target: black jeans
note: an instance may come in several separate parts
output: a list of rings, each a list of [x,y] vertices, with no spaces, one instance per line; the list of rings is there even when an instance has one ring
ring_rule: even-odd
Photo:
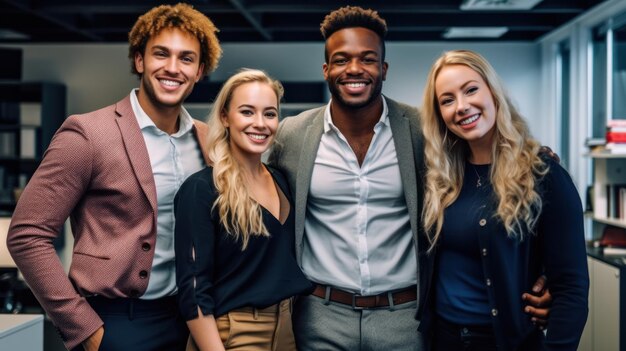
[[[497,351],[497,345],[492,326],[481,326],[459,325],[448,322],[440,318],[438,318],[435,324],[434,333],[433,346],[432,350],[437,351]]]

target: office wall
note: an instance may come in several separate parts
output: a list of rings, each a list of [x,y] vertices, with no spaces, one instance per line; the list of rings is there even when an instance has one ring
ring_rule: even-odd
[[[539,45],[531,43],[388,43],[387,48],[387,60],[390,66],[383,92],[392,98],[414,105],[419,105],[428,69],[436,57],[445,50],[460,48],[477,50],[489,59],[503,78],[515,102],[529,121],[536,138],[549,140],[540,127],[543,119],[539,114],[539,109],[541,74]],[[69,44],[65,45],[30,45],[22,46],[24,53],[23,80],[46,80],[62,82],[68,86],[68,110],[69,114],[87,112],[119,100],[137,85],[137,79],[131,73],[125,44]],[[322,81],[321,66],[323,62],[323,42],[316,43],[236,44],[223,44],[224,55],[219,67],[210,78],[214,81],[221,81],[241,67],[263,68],[277,78],[286,81]]]
[[[542,126],[546,117],[539,115],[541,93],[539,88],[541,83],[540,48],[536,43],[408,43],[388,43],[387,48],[388,73],[383,92],[391,98],[413,105],[421,104],[423,88],[430,65],[445,50],[461,48],[476,50],[490,60],[505,82],[514,101],[524,115],[528,118],[532,133],[545,144],[555,139]],[[64,83],[68,90],[68,114],[84,113],[110,104],[124,97],[138,84],[137,78],[131,74],[126,44],[48,44],[44,45],[3,45],[23,48],[23,81],[51,81]],[[223,44],[224,55],[218,68],[209,78],[213,81],[222,81],[241,67],[262,68],[282,81],[322,81],[323,43],[234,44]],[[66,236],[66,245],[61,254],[66,271],[71,261],[71,249],[73,241],[68,229]]]

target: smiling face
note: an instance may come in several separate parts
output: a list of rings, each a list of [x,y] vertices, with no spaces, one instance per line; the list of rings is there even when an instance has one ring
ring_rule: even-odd
[[[435,80],[435,88],[436,100],[443,120],[448,129],[461,139],[467,140],[471,149],[478,145],[490,146],[495,132],[496,109],[492,93],[485,81],[477,72],[465,65],[448,65],[441,69]]]
[[[143,55],[135,54],[135,67],[142,76],[138,98],[142,106],[148,115],[163,108],[180,108],[184,100],[191,92],[195,84],[200,78],[202,74],[202,66],[200,62],[200,44],[195,36],[176,28],[171,29],[165,29],[149,39]]]
[[[270,146],[279,124],[278,105],[277,95],[269,84],[258,82],[252,82],[243,84],[234,89],[226,111],[222,113],[222,123],[229,131],[231,152],[239,159],[249,159],[260,160],[261,156]]]
[[[334,103],[338,103],[350,108],[361,108],[372,104],[381,94],[383,81],[386,79],[387,63],[383,62],[381,38],[374,32],[365,28],[357,27],[342,29],[332,34],[326,41],[326,50],[329,61],[323,65],[324,77],[328,84]]]

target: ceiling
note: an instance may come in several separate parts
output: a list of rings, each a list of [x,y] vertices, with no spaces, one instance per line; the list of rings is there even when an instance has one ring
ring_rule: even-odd
[[[531,9],[518,11],[508,10],[491,11],[483,10],[465,11],[460,9],[462,2],[480,2],[499,5],[527,0],[408,0],[361,1],[317,0],[188,0],[190,4],[211,18],[220,30],[218,36],[222,42],[283,42],[320,41],[319,24],[327,13],[339,7],[350,4],[378,10],[382,17],[386,19],[389,29],[387,41],[434,41],[447,40],[442,35],[451,27],[507,27],[507,31],[499,38],[485,39],[472,38],[455,40],[488,41],[534,41],[605,0],[544,0]],[[171,1],[124,0],[0,0],[0,43],[50,43],[54,42],[93,43],[105,43],[126,42],[128,32],[139,15],[156,5],[164,3],[176,3]]]

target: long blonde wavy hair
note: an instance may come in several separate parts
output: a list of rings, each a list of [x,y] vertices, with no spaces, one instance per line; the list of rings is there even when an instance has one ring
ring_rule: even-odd
[[[212,163],[214,184],[219,194],[212,208],[218,210],[220,222],[224,227],[226,232],[233,236],[237,240],[242,239],[242,250],[246,249],[251,235],[269,236],[270,235],[263,221],[262,210],[259,204],[251,198],[243,170],[231,153],[230,144],[230,135],[228,129],[222,124],[222,118],[227,114],[234,91],[242,85],[255,82],[266,84],[272,88],[276,95],[279,109],[284,92],[282,85],[279,81],[273,79],[261,70],[244,69],[227,79],[222,87],[215,100],[208,121],[209,129],[208,138],[208,155]]]
[[[524,233],[532,233],[542,207],[542,200],[535,188],[537,179],[547,173],[547,167],[538,154],[540,147],[539,143],[531,137],[527,125],[507,95],[499,78],[492,66],[480,54],[466,50],[454,50],[446,52],[436,60],[429,73],[423,99],[421,114],[421,121],[425,144],[425,157],[427,169],[425,183],[425,196],[422,214],[423,224],[431,244],[430,251],[435,246],[441,232],[444,219],[444,210],[456,200],[460,193],[463,182],[465,163],[470,154],[468,143],[448,130],[441,115],[435,89],[435,82],[441,70],[448,65],[464,65],[478,73],[488,86],[494,101],[496,111],[494,140],[491,152],[492,163],[490,176],[497,202],[496,216],[501,220],[509,237],[524,240]]]

